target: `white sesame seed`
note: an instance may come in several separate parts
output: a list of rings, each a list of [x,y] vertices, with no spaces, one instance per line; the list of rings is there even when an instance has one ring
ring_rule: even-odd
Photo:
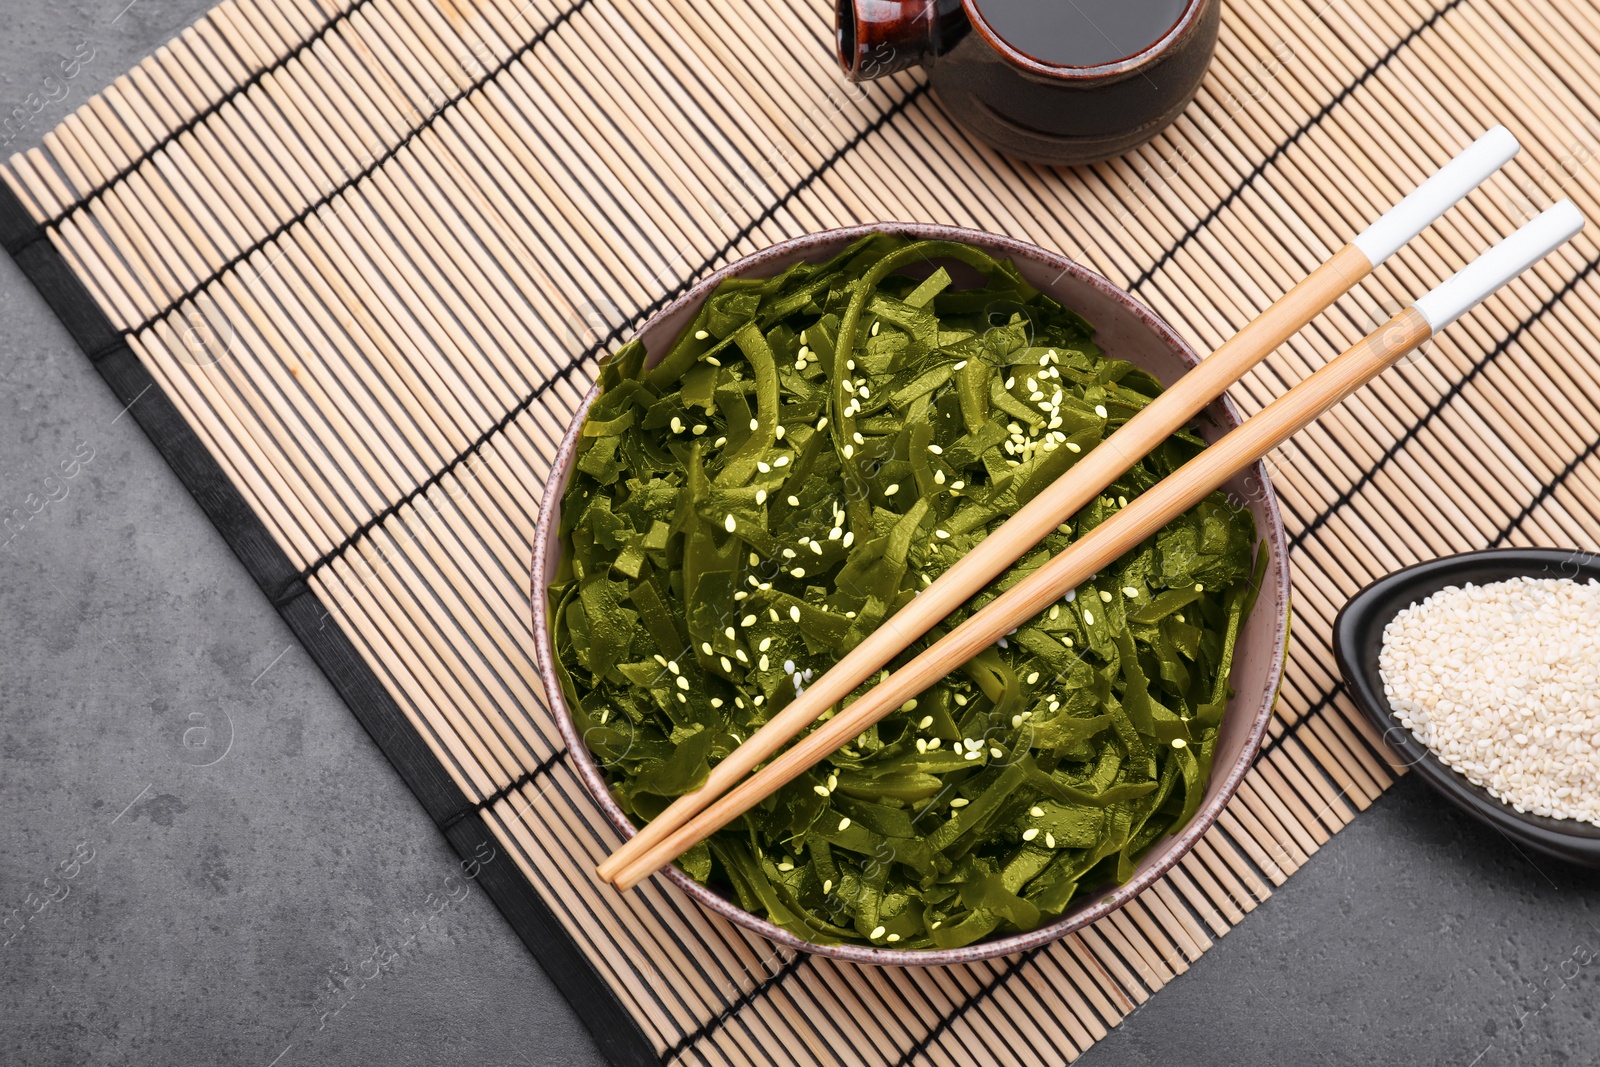
[[[875,940],[883,936],[885,932],[885,926],[879,925],[873,929],[868,938]]]
[[[801,613],[799,607],[796,605],[791,605],[789,613],[792,621],[798,623],[801,617]]]
[[[794,870],[794,864],[791,862],[786,860],[777,864],[777,869],[781,872],[788,872]]]
[[[1053,834],[1047,832],[1045,836],[1045,843],[1047,848],[1054,849],[1056,846],[1056,842]]]
[[[1084,613],[1084,617],[1086,624],[1093,625],[1094,621],[1093,613],[1086,610]]]
[[[799,506],[799,501],[797,497],[793,495],[790,495],[785,499],[789,506],[794,507]]]
[[[703,642],[701,648],[702,652],[708,656],[713,654],[713,648],[709,642]]]
[[[864,440],[863,435],[859,432],[854,432],[851,437],[856,444],[864,444]]]
[[[749,565],[754,566],[758,565],[760,562],[760,557],[754,552],[748,553],[748,561]]]
[[[1035,827],[1025,830],[1022,835],[1022,840],[1030,842],[1040,833],[1039,829]]]
[[[1204,587],[1203,583],[1196,583],[1194,586],[1194,590],[1197,592],[1204,592]]]
[[[749,428],[751,431],[755,431],[759,429],[759,420],[756,418],[752,418],[749,423]]]
[[[813,788],[815,793],[820,796],[825,797],[830,796],[830,790],[824,785],[815,785]]]
[[[842,453],[846,459],[851,458],[854,450],[852,445],[847,443],[843,446]]]
[[[851,824],[851,819],[848,817],[842,817],[838,825],[838,830],[841,831],[848,829]]]
[[[731,640],[736,639],[736,632],[733,627],[725,627],[724,634]]]
[[[1103,419],[1108,418],[1108,409],[1103,405],[1096,405],[1095,410],[1096,415]]]
[[[684,425],[680,417],[674,416],[670,423],[671,430],[675,433],[683,433]]]
[[[1103,602],[1109,603],[1113,599],[1111,592],[1102,590],[1099,594],[1100,598]]]
[[[824,416],[819,419],[816,428],[819,431],[823,430],[828,425],[828,418]]]
[[[1029,810],[1030,816],[1037,818],[1042,817],[1044,813],[1043,807],[1035,806]]]
[[[967,806],[970,802],[967,798],[958,797],[951,800],[950,807],[959,809],[959,808]]]
[[[830,879],[825,879],[823,883],[823,890],[824,894],[830,893],[833,886],[833,881]]]
[[[892,496],[896,494],[900,488],[898,483],[894,483],[887,487],[884,492],[886,496]]]
[[[1036,684],[1040,676],[1038,671],[1033,671],[1028,674],[1026,680],[1028,685]]]
[[[727,438],[725,437],[718,437],[714,442],[714,447],[720,448],[726,444]]]
[[[1004,754],[1000,748],[996,747],[989,748],[989,751],[991,756],[996,759],[1002,758]]]
[[[1122,591],[1128,598],[1137,598],[1140,592],[1136,588],[1129,586],[1125,586]]]
[[[901,939],[901,935],[892,933],[885,938],[886,941],[891,943],[899,941]]]
[[[758,506],[764,504],[767,498],[767,491],[764,489],[758,489],[755,497],[755,501]]]
[[[1015,377],[1008,377],[1003,386],[1008,390],[1014,387],[1015,381]]]
[[[928,743],[926,739],[919,738],[914,742],[919,754],[925,754],[928,749]]]
[[[696,424],[692,429],[692,433],[697,436],[705,434],[709,427],[705,424]]]
[[[734,517],[730,514],[726,516],[724,524],[725,528],[728,532],[734,532],[736,529],[736,522]]]
[[[936,920],[930,924],[929,929],[930,931],[935,930],[942,924],[942,920]]]
[[[676,680],[677,687],[686,691],[690,686],[688,679],[680,676]]]
[[[782,441],[786,434],[786,428],[779,424],[775,429],[775,438]]]
[[[842,545],[847,548],[851,546],[854,540],[854,531],[849,531],[844,534],[842,541]]]
[[[918,723],[918,728],[924,730],[930,727],[933,723],[935,717],[928,715],[921,718]]]
[[[804,567],[793,567],[790,572],[793,577],[800,578],[805,577],[806,571]]]
[[[1068,450],[1074,453],[1079,453],[1082,451],[1081,446],[1077,443],[1072,441],[1068,441],[1065,446],[1066,446]]]
[[[771,469],[772,469],[770,465],[764,461],[757,461],[757,468],[760,473],[770,473]]]
[[[680,665],[674,660],[672,661],[665,661],[665,665],[672,674],[677,675],[681,673]]]
[[[695,332],[694,337],[698,340],[704,340],[709,338],[710,334],[705,329],[700,329]]]
[[[941,529],[935,529],[935,536],[940,539],[948,539],[951,535],[947,530]]]
[[[954,697],[955,702],[960,706],[965,706],[968,704],[969,700],[964,694],[956,693]]]

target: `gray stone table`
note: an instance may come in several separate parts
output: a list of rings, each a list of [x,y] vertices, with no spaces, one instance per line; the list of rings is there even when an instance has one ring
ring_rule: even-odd
[[[77,473],[0,553],[0,914],[66,886],[0,950],[0,1064],[381,1064],[576,1065],[601,1063],[585,1030],[497,912],[478,891],[449,906],[390,973],[329,1019],[328,974],[354,965],[443,885],[454,858],[400,780],[289,634],[179,483],[9,259],[0,256],[0,507],[21,506],[65,460]],[[1562,967],[1575,951],[1600,952],[1600,884],[1590,875],[1524,857],[1496,834],[1443,809],[1416,781],[1403,780],[1212,951],[1082,1059],[1086,1065],[1228,1064],[1600,1062],[1594,1004],[1600,965]],[[34,144],[61,117],[202,13],[208,0],[77,0],[49,5],[0,0],[0,110],[22,104],[74,52],[93,56],[5,151]],[[185,748],[182,734],[199,723],[214,730],[212,750]]]

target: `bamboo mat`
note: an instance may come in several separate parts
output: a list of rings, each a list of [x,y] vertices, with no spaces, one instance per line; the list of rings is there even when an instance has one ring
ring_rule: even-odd
[[[1052,1064],[1072,1060],[1191,963],[1391,783],[1398,770],[1338,686],[1328,641],[1333,614],[1361,584],[1413,560],[1500,543],[1595,547],[1600,501],[1596,243],[1587,232],[1299,438],[1271,461],[1294,547],[1295,640],[1272,737],[1238,797],[1192,855],[1130,906],[1057,945],[993,963],[926,971],[863,969],[774,949],[653,882],[627,897],[596,890],[589,869],[616,841],[584,795],[540,697],[531,658],[526,589],[533,528],[553,448],[603,353],[664,302],[725,261],[803,231],[880,218],[946,222],[1007,233],[1065,252],[1131,288],[1203,350],[1215,345],[1485,127],[1502,120],[1523,140],[1523,156],[1235,389],[1247,414],[1559,195],[1600,217],[1600,180],[1591,164],[1600,123],[1600,16],[1591,5],[1540,0],[1230,0],[1212,72],[1184,117],[1151,145],[1113,163],[1059,173],[1007,161],[954,128],[917,72],[854,88],[834,73],[829,4],[711,0],[229,0],[8,163],[0,235],[461,853],[496,848],[480,879],[617,1063]]]

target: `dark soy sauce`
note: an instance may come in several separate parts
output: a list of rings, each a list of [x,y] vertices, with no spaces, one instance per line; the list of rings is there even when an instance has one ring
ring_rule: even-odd
[[[976,0],[977,9],[996,34],[1017,50],[1041,62],[1058,66],[1085,67],[1114,62],[1143,51],[1169,31],[1188,7],[1188,0]]]

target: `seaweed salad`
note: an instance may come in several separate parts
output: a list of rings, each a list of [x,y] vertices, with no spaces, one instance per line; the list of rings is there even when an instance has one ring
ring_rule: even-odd
[[[1025,283],[1013,265],[965,245],[870,234],[823,263],[793,265],[772,279],[725,279],[653,369],[636,340],[604,360],[562,504],[563,561],[550,589],[556,665],[573,717],[618,803],[637,822],[649,821],[839,658],[1160,391],[1152,376],[1099,350],[1090,323]],[[1060,915],[1080,892],[1129,877],[1139,854],[1195,815],[1209,776],[1235,643],[1261,577],[1252,569],[1255,529],[1250,512],[1215,493],[1128,555],[888,717],[678,861],[685,873],[810,942],[944,949],[1038,926]],[[1201,451],[1205,442],[1188,430],[1171,438],[951,618],[952,626]],[[936,627],[896,662],[907,660],[946,631]]]

